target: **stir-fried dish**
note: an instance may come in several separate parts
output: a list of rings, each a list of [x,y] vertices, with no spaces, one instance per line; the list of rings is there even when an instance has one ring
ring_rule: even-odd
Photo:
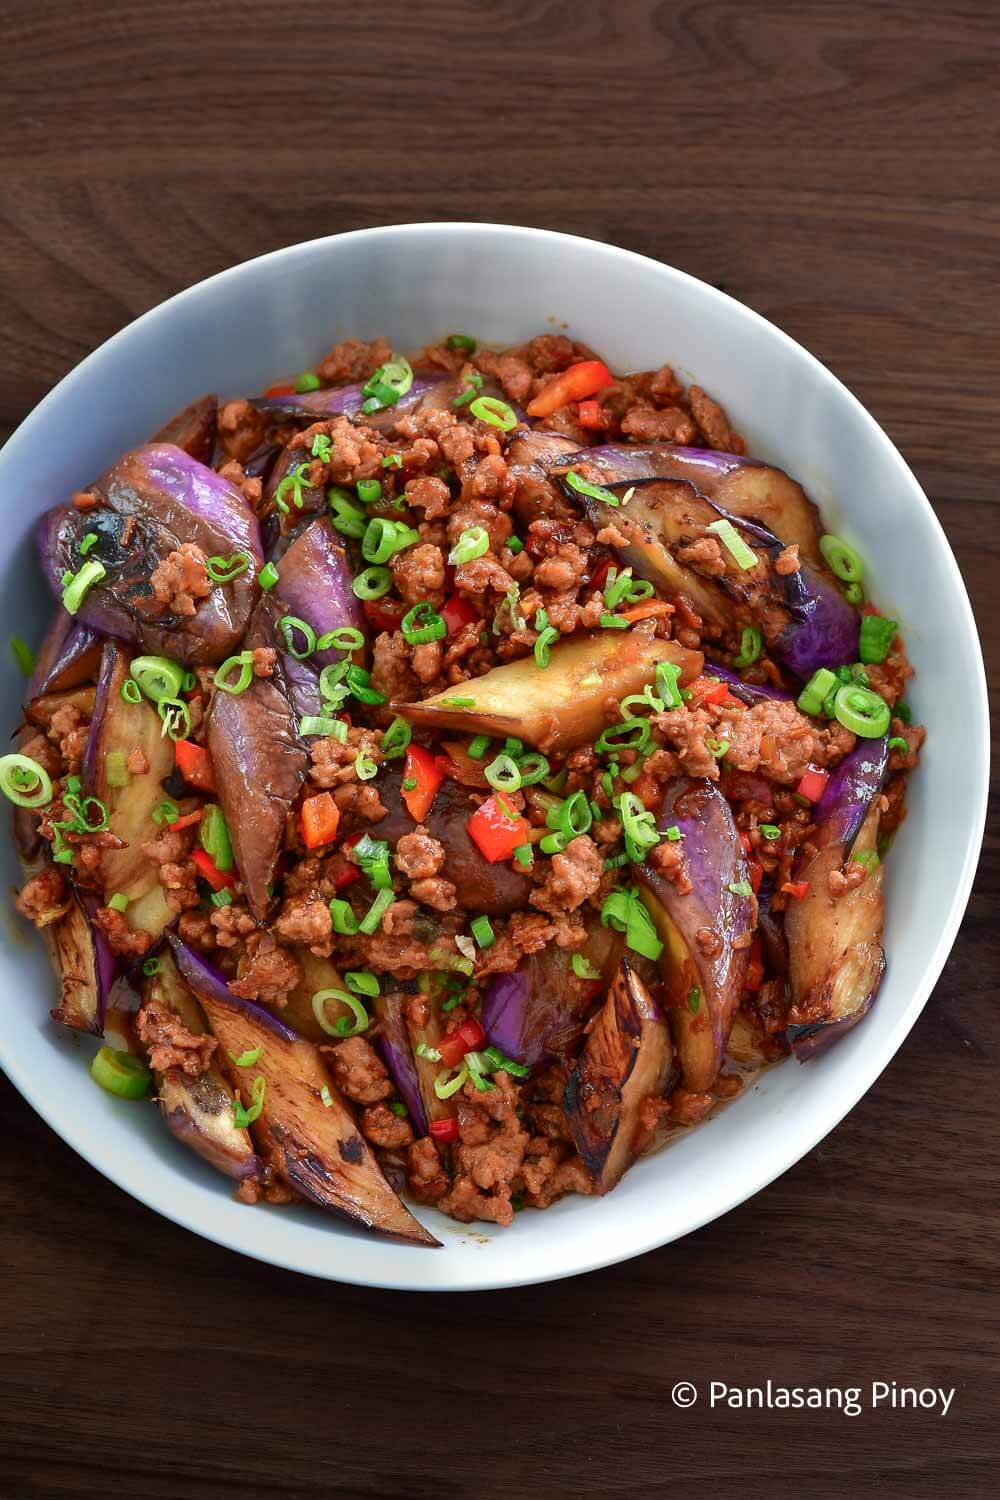
[[[758,1069],[790,1052],[804,1060],[858,1023],[873,1003],[883,974],[883,854],[903,815],[904,784],[924,736],[902,698],[910,671],[895,623],[866,601],[864,562],[784,471],[749,458],[721,407],[697,385],[685,390],[669,367],[617,378],[589,348],[550,333],[499,352],[459,333],[405,358],[383,341],[339,343],[315,370],[248,400],[200,399],[41,519],[40,564],[58,605],[35,662],[26,642],[12,643],[30,678],[15,750],[0,761],[26,877],[16,905],[42,932],[62,986],[56,1021],[104,1040],[91,1063],[95,1083],[126,1100],[151,1099],[176,1138],[235,1181],[245,1202],[307,1200],[372,1229],[423,1245],[437,1244],[405,1200],[501,1225],[570,1193],[606,1194],[635,1160],[739,1092]]]

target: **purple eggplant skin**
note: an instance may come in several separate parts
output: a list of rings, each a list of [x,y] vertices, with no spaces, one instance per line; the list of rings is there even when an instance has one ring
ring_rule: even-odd
[[[188,404],[174,415],[150,440],[155,444],[173,444],[203,464],[210,465],[216,440],[218,403],[215,394],[206,394]]]
[[[863,883],[834,897],[829,891],[828,876],[854,856],[876,851],[880,812],[878,796],[888,768],[888,741],[884,736],[877,741],[861,740],[834,772],[812,814],[816,828],[794,871],[794,879],[809,882],[805,896],[787,906],[784,925],[788,946],[789,1023],[786,1034],[796,1056],[803,1061],[821,1051],[858,1024],[874,1003],[886,966],[882,939],[883,922],[882,863],[869,864]]]
[[[635,972],[625,956],[605,1002],[594,1021],[581,1054],[566,1084],[563,1105],[568,1127],[599,1195],[611,1190],[634,1161],[643,1143],[642,1105],[648,1098],[661,1096],[670,1080],[673,1053],[668,1026],[645,985]]]
[[[255,1151],[248,1130],[236,1125],[233,1111],[234,1093],[214,1057],[205,1073],[192,1077],[175,1067],[155,1074],[157,1102],[168,1129],[178,1140],[219,1171],[238,1182],[260,1180],[264,1166]],[[170,951],[162,952],[160,972],[143,981],[143,1003],[174,1013],[189,1032],[199,1036],[208,1030],[203,1011],[185,981],[181,978]]]
[[[103,636],[60,608],[55,613],[37,654],[35,667],[29,682],[26,695],[29,700],[43,694],[65,691],[95,680],[98,674],[103,642]]]
[[[740,455],[657,443],[635,446],[610,444],[579,450],[576,457],[607,477],[596,482],[641,483],[653,480],[677,481],[689,484],[701,495],[736,516],[758,522],[783,539],[785,545],[797,544],[801,556],[821,570],[825,567],[818,545],[821,527],[818,510],[799,485],[782,470]]]
[[[515,971],[491,976],[484,993],[481,1020],[488,1041],[511,1059],[529,1067],[567,1058],[579,1041],[592,999],[594,986],[606,987],[617,971],[623,952],[623,941],[618,933],[594,920],[588,922],[587,940],[579,951],[597,972],[597,981],[577,978],[572,968],[573,953],[553,945],[524,958]]]
[[[638,888],[664,946],[659,963],[666,990],[669,1018],[683,1074],[684,1087],[692,1092],[708,1092],[720,1070],[734,1014],[741,1000],[749,959],[753,899],[731,888],[748,888],[749,871],[729,804],[715,784],[707,780],[681,777],[668,784],[658,823],[660,833],[675,824],[681,831],[684,868],[693,889],[685,895],[648,864],[635,867]],[[707,930],[720,940],[706,952],[698,936]]]
[[[142,852],[142,845],[157,838],[162,831],[152,819],[153,810],[164,800],[163,780],[174,770],[173,743],[162,735],[162,725],[156,710],[144,699],[135,705],[122,697],[121,688],[130,672],[129,656],[116,642],[105,643],[81,776],[87,795],[99,798],[109,810],[109,831],[123,841],[124,847],[101,850],[99,873],[105,899],[116,893],[124,894],[130,902],[125,914],[128,924],[157,936],[176,914],[166,904],[156,865]],[[145,753],[149,769],[142,775],[130,775],[126,786],[111,786],[107,776],[107,756],[112,753],[127,754],[137,747]]]
[[[707,660],[703,674],[726,682],[732,695],[749,706],[768,701],[792,701],[792,694],[769,683],[760,684],[748,682],[732,669]]]
[[[263,558],[257,519],[237,487],[171,444],[150,444],[124,455],[93,486],[103,503],[85,512],[70,504],[58,506],[43,515],[36,534],[42,569],[55,595],[61,596],[63,571],[76,572],[86,559],[102,562],[106,576],[87,592],[77,618],[95,630],[139,646],[144,652],[165,655],[193,665],[219,662],[237,648],[258,593],[256,575]],[[150,578],[158,564],[185,542],[196,544],[208,556],[247,552],[255,564],[229,584],[214,586],[189,617],[165,614],[155,619],[148,608],[152,595]],[[84,557],[79,546],[90,532],[99,538]]]
[[[407,995],[396,991],[379,995],[373,1003],[379,1027],[375,1045],[408,1112],[415,1136],[420,1139],[428,1134],[429,1125],[421,1094],[420,1079],[406,1019]]]
[[[263,1006],[234,997],[220,972],[171,934],[170,941],[181,974],[193,990],[226,1057],[262,1048],[258,1064],[234,1071],[230,1081],[239,1089],[244,1107],[250,1108],[255,1077],[265,1081],[262,1113],[251,1129],[262,1153],[284,1181],[302,1196],[359,1226],[415,1245],[436,1246],[440,1243],[416,1221],[390,1187],[328,1071],[318,1048],[296,1034]]]
[[[514,434],[508,446],[507,458],[510,469],[516,480],[514,511],[519,521],[526,525],[541,516],[576,520],[576,506],[565,497],[560,486],[548,471],[548,465],[579,451],[576,441],[561,434],[540,429],[527,428]]]
[[[445,874],[458,888],[467,907],[490,916],[507,914],[525,907],[532,887],[530,878],[506,862],[489,863],[469,835],[465,827],[477,804],[471,792],[449,778],[442,783],[423,823],[431,837],[442,843],[446,854]],[[403,835],[414,832],[417,825],[402,799],[403,763],[394,761],[378,780],[379,796],[388,814],[371,829],[373,837],[387,840],[392,850]]]
[[[279,418],[304,418],[314,422],[340,416],[353,417],[362,415],[362,406],[366,398],[361,383],[282,396],[250,398],[257,410],[272,414]],[[435,388],[447,381],[455,384],[457,393],[458,384],[455,378],[443,372],[416,375],[408,392],[394,405],[363,416],[365,425],[378,429],[393,425],[396,416],[422,405]]]
[[[282,845],[287,817],[302,788],[310,762],[309,748],[297,731],[302,712],[315,712],[318,700],[309,708],[309,693],[315,690],[315,674],[286,654],[277,629],[277,620],[286,612],[283,601],[268,593],[254,611],[243,645],[248,650],[266,646],[277,650],[276,667],[271,677],[256,677],[242,694],[216,693],[207,718],[207,744],[212,758],[219,798],[231,835],[236,862],[252,914],[261,920],[270,905],[268,890]]]
[[[109,996],[117,975],[118,964],[103,935],[92,923],[91,917],[98,904],[94,898],[74,890],[64,917],[42,929],[42,936],[60,984],[60,1004],[51,1011],[52,1018],[68,1028],[99,1036],[103,1034]]]
[[[281,557],[277,590],[289,613],[303,620],[313,628],[317,637],[337,628],[350,627],[360,631],[366,644],[350,657],[362,666],[367,659],[367,622],[359,600],[353,592],[353,574],[347,552],[329,519],[321,516],[304,527]],[[331,649],[315,653],[309,658],[310,666],[319,669],[343,659],[344,652]]]

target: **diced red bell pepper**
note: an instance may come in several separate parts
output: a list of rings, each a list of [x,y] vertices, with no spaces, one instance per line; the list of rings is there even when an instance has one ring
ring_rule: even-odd
[[[759,889],[763,875],[763,867],[758,859],[751,857],[748,861],[748,868],[751,887],[754,894],[756,895]]]
[[[363,602],[362,606],[366,619],[378,632],[393,632],[399,629],[401,620],[408,608],[403,602],[387,598],[376,600],[368,600]]]
[[[666,600],[650,599],[632,606],[620,612],[618,617],[630,623],[634,623],[647,618],[666,617],[672,615],[675,611],[675,606]]]
[[[590,397],[613,382],[613,377],[607,366],[600,360],[580,361],[570,366],[546,385],[526,408],[530,417],[542,417],[550,415],[562,406]]]
[[[169,823],[169,828],[170,832],[182,830],[200,823],[202,816],[202,809],[199,809],[181,816]]]
[[[748,833],[742,830],[739,834],[739,838],[745,852],[749,855],[752,853],[753,847]],[[725,795],[729,795],[727,790]]]
[[[358,866],[352,863],[345,862],[345,868],[333,876],[336,889],[340,890],[345,888],[360,878],[362,872]],[[342,855],[352,848],[364,837],[364,833],[360,831],[345,839],[341,844],[340,851]]]
[[[609,572],[614,560],[610,555],[598,565],[587,581],[587,587],[594,590],[603,589]]]
[[[445,772],[438,763],[438,758],[428,750],[411,744],[406,751],[402,796],[409,812],[417,823],[422,823],[431,808],[438,789],[445,777]],[[407,782],[416,782],[414,786],[407,788]]]
[[[465,1020],[451,1033],[438,1043],[442,1063],[447,1067],[455,1068],[468,1051],[477,1050],[486,1040],[485,1033],[479,1021],[470,1017]]]
[[[265,397],[270,398],[282,397],[296,394],[296,389],[294,385],[290,384],[280,384],[280,383],[267,388],[264,393]]]
[[[751,949],[748,967],[744,984],[747,991],[754,992],[759,990],[763,981],[764,971],[761,940],[759,936],[754,938]]]
[[[457,1118],[450,1117],[445,1119],[432,1121],[429,1126],[430,1135],[437,1141],[441,1143],[453,1143],[459,1139],[459,1132]]]
[[[604,431],[610,426],[608,416],[596,399],[591,398],[579,402],[577,413],[578,425],[587,430]]]
[[[480,617],[471,603],[457,594],[453,594],[444,603],[440,611],[441,617],[445,620],[448,636],[452,636],[465,626],[479,620]]]
[[[529,827],[525,820],[497,793],[485,800],[467,822],[467,831],[489,862],[496,862],[510,858],[515,848],[528,841]]]
[[[796,793],[812,803],[817,802],[822,795],[829,781],[829,774],[825,771],[809,767],[800,780],[796,787]]]
[[[205,748],[187,740],[178,740],[175,744],[175,758],[177,766],[186,782],[202,790],[214,792],[216,788],[212,763],[209,753]]]
[[[197,867],[199,875],[209,883],[214,891],[218,892],[223,889],[232,889],[237,882],[234,873],[221,871],[204,849],[197,847],[191,851],[191,857]]]
[[[331,843],[336,835],[340,819],[340,810],[330,792],[323,792],[309,798],[303,802],[300,813],[300,828],[302,840],[306,848],[313,849]]]
[[[689,685],[692,696],[692,700],[697,706],[706,705],[716,705],[724,702],[731,697],[728,684],[723,681],[705,676],[701,676]]]
[[[782,884],[780,888],[781,892],[788,895],[794,899],[802,899],[807,894],[809,887],[809,881],[789,881]]]

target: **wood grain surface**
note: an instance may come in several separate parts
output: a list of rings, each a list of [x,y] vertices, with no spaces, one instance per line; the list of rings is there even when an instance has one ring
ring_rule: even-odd
[[[953,543],[975,603],[990,668],[1000,670],[998,304],[1000,6],[989,3],[678,0],[449,0],[259,4],[249,0],[2,0],[0,13],[0,426],[10,429],[92,347],[169,294],[235,262],[316,234],[388,222],[470,217],[552,227],[617,242],[717,283],[800,339],[859,394],[917,470]],[[27,1497],[481,1497],[719,1494],[965,1500],[995,1486],[998,1394],[996,1002],[1000,863],[994,823],[964,928],[926,1013],[879,1082],[830,1138],[764,1193],[689,1239],[609,1271],[517,1293],[427,1297],[354,1290],[282,1274],[197,1239],[129,1200],[72,1153],[1,1080],[0,1497]],[[709,1410],[708,1382],[763,1383],[958,1387],[950,1413]],[[675,1409],[670,1390],[685,1379],[701,1389],[694,1409]]]

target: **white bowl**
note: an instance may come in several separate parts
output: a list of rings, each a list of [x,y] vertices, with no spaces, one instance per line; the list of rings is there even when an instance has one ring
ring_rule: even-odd
[[[718,1117],[632,1170],[606,1200],[570,1197],[543,1213],[525,1212],[509,1230],[457,1225],[434,1212],[420,1212],[445,1245],[433,1252],[367,1237],[308,1207],[251,1210],[232,1201],[229,1184],[173,1142],[152,1110],[119,1102],[92,1086],[87,1066],[93,1047],[48,1021],[54,983],[37,937],[4,906],[8,937],[0,966],[0,1058],[11,1080],[46,1121],[89,1162],[142,1202],[212,1240],[280,1266],[346,1282],[407,1289],[483,1289],[544,1281],[604,1266],[674,1240],[738,1204],[798,1160],[844,1116],[889,1062],[921,1011],[951,947],[968,898],[984,827],[988,761],[988,721],[984,671],[973,618],[958,568],[929,504],[897,450],[857,400],[812,356],[757,314],[688,275],[612,246],[538,230],[479,224],[421,224],[360,231],[287,248],[220,274],[149,312],[93,353],[47,396],[0,454],[0,488],[6,516],[2,587],[3,634],[39,638],[50,606],[32,556],[31,527],[36,516],[156,429],[178,406],[206,390],[249,394],[316,360],[340,337],[385,334],[399,347],[414,346],[456,328],[502,343],[562,328],[596,348],[617,371],[670,364],[721,399],[752,453],[790,470],[818,501],[831,528],[849,537],[867,558],[875,597],[901,621],[918,676],[907,696],[930,735],[887,870],[887,977],[871,1015],[828,1054],[806,1064],[785,1061]],[[9,668],[3,675],[3,724],[16,722],[21,686]],[[18,878],[11,849],[2,842],[7,886]],[[883,1128],[890,1150],[893,1120]]]

